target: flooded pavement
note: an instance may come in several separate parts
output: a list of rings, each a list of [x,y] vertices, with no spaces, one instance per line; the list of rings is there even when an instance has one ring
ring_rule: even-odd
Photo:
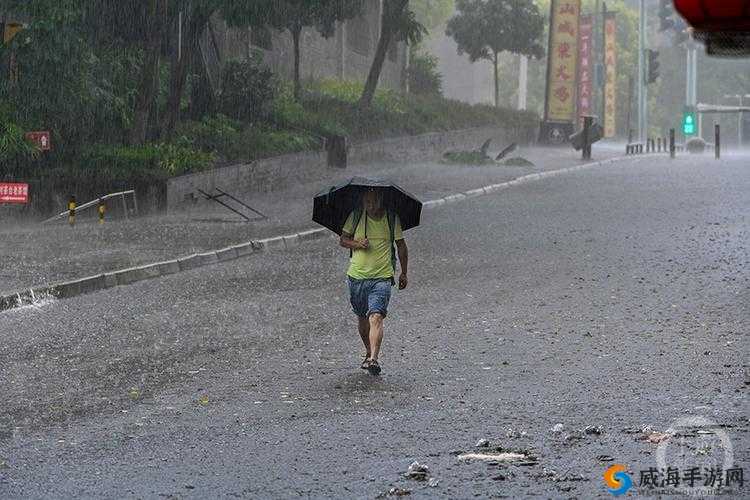
[[[310,220],[313,195],[324,187],[349,176],[360,175],[387,176],[408,187],[410,191],[424,200],[438,198],[458,192],[508,180],[533,172],[558,169],[581,163],[579,154],[570,149],[522,148],[513,154],[525,155],[535,163],[534,167],[448,165],[438,162],[426,162],[407,165],[395,164],[358,165],[341,171],[332,171],[332,179],[298,186],[293,189],[267,194],[232,193],[270,217],[266,220],[245,222],[242,218],[217,204],[203,202],[169,213],[130,219],[108,217],[103,227],[97,223],[95,212],[79,216],[75,227],[70,228],[65,220],[43,225],[28,220],[22,224],[0,220],[3,237],[0,241],[0,256],[5,264],[0,271],[0,295],[111,271],[221,248],[258,239],[301,231],[316,227]],[[596,155],[599,159],[612,157],[621,151],[603,149]]]
[[[531,497],[577,498],[610,497],[603,473],[618,464],[638,488],[644,473],[681,455],[681,463],[721,464],[730,442],[733,468],[750,468],[747,325],[750,321],[750,236],[747,224],[750,176],[744,160],[677,159],[636,162],[546,179],[425,212],[422,226],[405,234],[410,248],[410,286],[394,293],[385,327],[381,378],[360,371],[360,346],[343,279],[348,253],[327,239],[284,253],[260,255],[85,296],[0,313],[1,384],[5,403],[0,411],[0,498],[115,497],[154,498],[258,497],[369,498],[410,494],[410,498]],[[727,485],[726,498],[746,498],[748,485]],[[704,443],[669,436],[706,437]]]

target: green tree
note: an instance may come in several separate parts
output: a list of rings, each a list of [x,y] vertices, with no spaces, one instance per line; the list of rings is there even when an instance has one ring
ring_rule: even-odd
[[[438,61],[437,57],[427,54],[420,54],[415,51],[412,51],[409,68],[408,67],[409,92],[415,94],[430,95],[434,95],[438,96],[442,95],[442,76],[438,70]]]
[[[165,26],[167,7],[167,0],[149,0],[144,45],[145,56],[143,61],[136,99],[132,126],[129,136],[129,144],[134,145],[143,145],[146,140],[147,125],[149,117],[155,98],[161,49],[162,32]]]
[[[422,41],[427,32],[426,28],[416,19],[415,13],[408,8],[409,0],[384,0],[383,10],[381,18],[381,29],[378,44],[358,106],[362,109],[370,108],[390,44],[394,39],[414,46]]]
[[[491,61],[494,67],[495,105],[499,107],[499,95],[500,91],[498,67],[499,63],[498,55],[505,51],[539,58],[543,56],[544,50],[539,41],[544,30],[544,18],[535,4],[526,0],[457,0],[457,14],[448,23],[446,34],[456,40],[459,54],[467,53],[472,62],[484,59]]]
[[[251,2],[245,2],[237,0],[225,0],[225,19],[232,25],[268,25],[280,30],[287,30],[292,37],[294,49],[294,99],[299,100],[301,92],[300,71],[300,40],[303,28],[308,27],[315,27],[322,36],[329,38],[335,33],[336,22],[355,17],[362,12],[362,0],[255,0]]]
[[[0,102],[8,105],[6,116],[24,130],[50,130],[53,134],[53,144],[57,153],[64,152],[66,145],[77,143],[91,134],[97,123],[94,115],[99,111],[91,103],[99,103],[94,82],[93,67],[95,63],[92,51],[81,28],[84,23],[85,11],[79,2],[71,0],[19,0],[13,1],[7,0],[0,4],[0,11],[21,13],[26,17],[34,20],[6,45],[0,44],[0,61],[15,60],[17,67],[17,78],[8,78],[7,73],[0,79]]]
[[[210,19],[222,6],[231,8],[233,4],[229,4],[220,0],[205,0],[198,2],[183,1],[176,7],[182,10],[185,27],[185,32],[182,46],[179,51],[182,57],[173,57],[171,65],[169,85],[169,94],[167,100],[167,107],[162,126],[163,133],[166,138],[171,138],[180,117],[180,108],[188,73],[190,68],[202,63],[199,56],[199,41]]]
[[[425,27],[430,32],[439,28],[444,25],[453,14],[455,10],[455,0],[411,0],[409,7],[414,13],[417,21]]]

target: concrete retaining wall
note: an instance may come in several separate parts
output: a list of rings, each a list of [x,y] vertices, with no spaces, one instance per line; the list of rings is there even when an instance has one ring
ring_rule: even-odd
[[[246,164],[240,164],[169,179],[167,185],[167,208],[172,209],[201,198],[197,188],[210,193],[216,187],[234,193],[268,192],[282,190],[294,185],[323,179],[340,174],[341,170],[328,168],[326,152],[304,152],[259,160]],[[421,161],[438,158],[447,150],[478,148],[486,139],[491,137],[495,148],[502,147],[512,142],[523,144],[533,142],[536,132],[532,129],[477,128],[387,139],[351,145],[349,149],[349,164],[361,164],[380,161],[395,162]]]

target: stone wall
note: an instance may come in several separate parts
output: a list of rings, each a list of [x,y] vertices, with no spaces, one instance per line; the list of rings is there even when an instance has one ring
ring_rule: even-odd
[[[247,164],[240,164],[173,178],[167,182],[167,206],[170,210],[202,198],[197,189],[210,192],[217,188],[240,194],[277,191],[297,184],[320,180],[340,174],[342,170],[328,168],[326,152],[305,152],[258,160]],[[492,138],[496,148],[514,142],[524,144],[533,142],[537,132],[533,129],[519,130],[492,128],[476,128],[455,131],[432,133],[415,136],[401,137],[349,145],[349,163],[354,165],[375,162],[397,162],[420,161],[439,158],[446,150],[478,148],[487,138]]]

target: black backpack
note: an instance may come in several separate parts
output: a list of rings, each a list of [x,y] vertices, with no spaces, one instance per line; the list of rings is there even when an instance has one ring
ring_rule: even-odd
[[[395,220],[396,214],[386,209],[386,213],[389,229],[391,248],[391,259],[394,276],[396,271],[396,251],[394,243],[395,243]],[[363,214],[363,210],[361,208],[353,210],[352,231],[353,237],[355,233]],[[365,238],[367,238],[367,219],[365,216]],[[350,259],[353,254],[353,250],[350,249]]]

